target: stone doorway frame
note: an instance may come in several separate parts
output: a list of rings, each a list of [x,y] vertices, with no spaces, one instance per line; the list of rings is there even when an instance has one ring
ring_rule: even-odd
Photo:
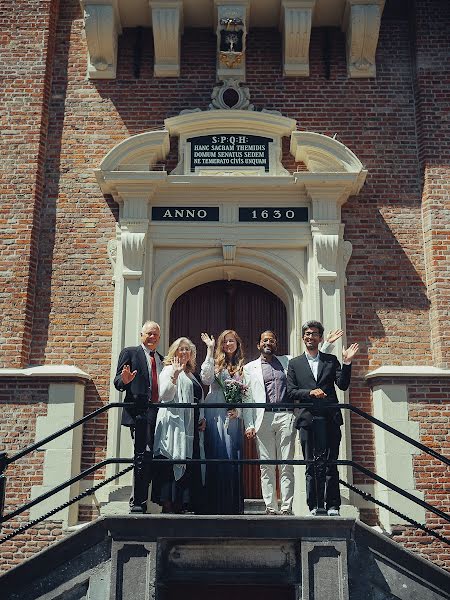
[[[296,131],[296,121],[271,112],[212,110],[190,112],[165,120],[165,129],[135,135],[121,142],[107,154],[96,171],[96,176],[103,193],[112,196],[119,205],[119,219],[115,239],[110,241],[108,248],[113,268],[115,285],[111,374],[115,373],[117,358],[122,347],[138,343],[140,326],[148,317],[160,323],[162,332],[161,351],[167,350],[171,306],[177,297],[192,287],[217,279],[238,279],[261,285],[276,294],[286,305],[291,355],[300,354],[300,333],[302,321],[313,318],[323,321],[327,329],[345,328],[345,269],[351,254],[351,243],[344,240],[344,226],[341,221],[341,207],[351,195],[359,193],[367,174],[359,159],[345,146],[333,138],[312,132]],[[268,173],[217,169],[193,175],[187,169],[188,137],[237,131],[244,134],[271,136],[271,165]],[[174,224],[151,222],[151,206],[186,205],[184,206],[219,204],[221,213],[219,224],[191,223],[188,229]],[[308,223],[245,224],[238,221],[238,205],[244,203],[254,206],[273,206],[276,201],[282,204],[309,207]],[[131,440],[120,429],[119,410],[109,414],[107,456],[132,456]],[[283,136],[290,136],[290,151],[297,162],[303,162],[306,169],[290,174],[281,164],[281,141]],[[170,136],[179,137],[179,164],[170,174],[158,168],[169,152]],[[346,419],[341,456],[351,458],[349,419]],[[130,476],[106,489],[99,503],[107,502],[113,491],[130,483]],[[111,384],[110,402],[120,401],[119,394]],[[115,465],[108,470],[108,476],[118,471],[119,467]],[[351,481],[351,470],[347,469],[343,477]],[[340,342],[334,350],[339,357],[342,347]]]

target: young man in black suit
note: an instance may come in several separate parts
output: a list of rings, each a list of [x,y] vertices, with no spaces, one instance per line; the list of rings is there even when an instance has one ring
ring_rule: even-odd
[[[146,321],[142,327],[141,332],[141,344],[137,346],[124,348],[120,354],[114,384],[117,390],[125,393],[125,403],[129,403],[131,407],[124,407],[122,414],[122,425],[130,428],[131,434],[134,440],[134,456],[135,460],[133,494],[130,500],[130,513],[145,513],[147,508],[148,489],[151,479],[150,465],[144,462],[145,453],[152,453],[157,412],[156,405],[159,401],[158,386],[158,378],[163,366],[163,356],[155,351],[160,339],[160,328],[158,324],[152,321]]]
[[[320,352],[319,345],[322,341],[324,329],[319,321],[309,321],[302,326],[302,338],[306,348],[304,353],[289,362],[287,377],[287,393],[290,402],[313,403],[313,408],[300,408],[296,426],[300,433],[300,438],[304,459],[309,461],[318,456],[328,460],[337,460],[341,436],[340,426],[344,423],[339,409],[325,408],[325,405],[338,403],[335,386],[342,390],[348,390],[351,376],[351,362],[358,350],[358,344],[353,344],[343,352],[343,367],[334,355]],[[337,465],[328,465],[324,468],[311,464],[306,466],[306,486],[307,502],[312,515],[327,513],[331,516],[338,516],[341,503]]]

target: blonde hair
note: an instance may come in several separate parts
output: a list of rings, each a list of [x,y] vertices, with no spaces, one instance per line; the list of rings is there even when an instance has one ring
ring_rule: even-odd
[[[192,341],[185,337],[180,337],[172,343],[164,360],[164,365],[171,365],[178,349],[183,343],[187,344],[190,348],[191,352],[190,358],[186,365],[186,372],[194,372],[196,367],[196,348]]]
[[[215,369],[218,373],[226,368],[231,376],[237,373],[241,376],[245,360],[243,348],[241,339],[235,330],[228,329],[223,331],[219,336],[215,352]],[[226,335],[233,335],[236,341],[237,348],[233,355],[232,355],[230,360],[223,349],[223,345]]]

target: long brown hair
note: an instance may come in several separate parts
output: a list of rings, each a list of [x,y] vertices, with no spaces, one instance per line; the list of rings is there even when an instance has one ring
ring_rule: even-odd
[[[225,369],[227,369],[231,377],[236,374],[242,375],[243,368],[245,360],[243,347],[241,339],[235,330],[228,329],[223,331],[219,336],[216,347],[215,354],[215,369],[217,373]],[[223,349],[223,344],[225,337],[230,334],[234,336],[237,346],[236,350],[230,359],[228,358]]]

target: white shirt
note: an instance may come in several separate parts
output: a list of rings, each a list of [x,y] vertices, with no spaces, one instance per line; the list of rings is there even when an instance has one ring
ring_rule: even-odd
[[[317,381],[319,362],[319,353],[314,357],[310,355],[307,351],[305,351],[305,355],[307,359],[313,375],[316,381]]]

